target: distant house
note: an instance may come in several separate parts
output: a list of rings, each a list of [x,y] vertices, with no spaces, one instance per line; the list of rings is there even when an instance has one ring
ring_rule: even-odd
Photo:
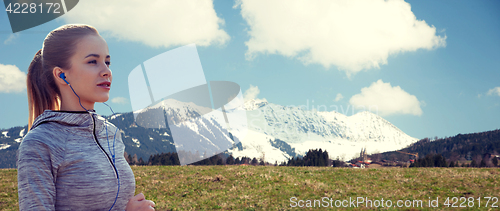
[[[361,161],[359,161],[354,164],[353,165],[359,168],[366,168],[364,167],[368,166],[365,162]]]

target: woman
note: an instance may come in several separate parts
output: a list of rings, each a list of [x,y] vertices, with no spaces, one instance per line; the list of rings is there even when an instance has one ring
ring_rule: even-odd
[[[37,52],[29,67],[27,79],[29,110],[29,130],[19,147],[18,156],[18,186],[20,210],[154,210],[154,202],[145,199],[143,194],[134,195],[135,189],[135,179],[132,171],[124,157],[124,145],[116,127],[94,112],[95,102],[104,102],[108,100],[112,78],[112,74],[109,68],[110,58],[106,42],[93,27],[86,25],[65,25],[49,33],[44,41],[42,49]]]

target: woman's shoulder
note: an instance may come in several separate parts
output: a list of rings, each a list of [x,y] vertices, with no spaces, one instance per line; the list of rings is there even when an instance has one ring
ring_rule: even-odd
[[[17,158],[17,165],[32,165],[28,163],[36,162],[45,163],[51,163],[52,166],[57,166],[64,161],[66,150],[66,145],[67,135],[59,130],[54,130],[54,125],[47,123],[46,124],[42,124],[35,128],[34,128],[27,133],[21,142],[18,149]]]
[[[24,145],[38,145],[40,144],[55,147],[60,147],[64,145],[64,139],[65,141],[68,133],[67,129],[63,126],[59,124],[54,124],[49,122],[47,123],[41,124],[29,131],[24,137],[21,143],[20,148]]]

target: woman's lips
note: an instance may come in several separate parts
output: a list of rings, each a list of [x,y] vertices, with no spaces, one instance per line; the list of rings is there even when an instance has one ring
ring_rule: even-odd
[[[106,89],[110,90],[108,89],[110,89],[111,82],[106,82],[108,81],[100,83],[96,86]]]

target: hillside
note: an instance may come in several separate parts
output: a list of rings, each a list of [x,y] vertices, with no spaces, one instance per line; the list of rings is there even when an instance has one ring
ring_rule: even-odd
[[[420,140],[401,150],[405,152],[418,153],[419,157],[423,157],[429,154],[442,154],[446,159],[454,161],[459,160],[468,160],[475,159],[482,156],[486,153],[500,155],[500,129],[495,130],[477,133],[461,134],[452,137],[440,138],[435,140],[431,140],[427,138]],[[381,159],[391,160],[395,159],[400,160],[407,160],[409,156],[393,151],[382,153]]]

